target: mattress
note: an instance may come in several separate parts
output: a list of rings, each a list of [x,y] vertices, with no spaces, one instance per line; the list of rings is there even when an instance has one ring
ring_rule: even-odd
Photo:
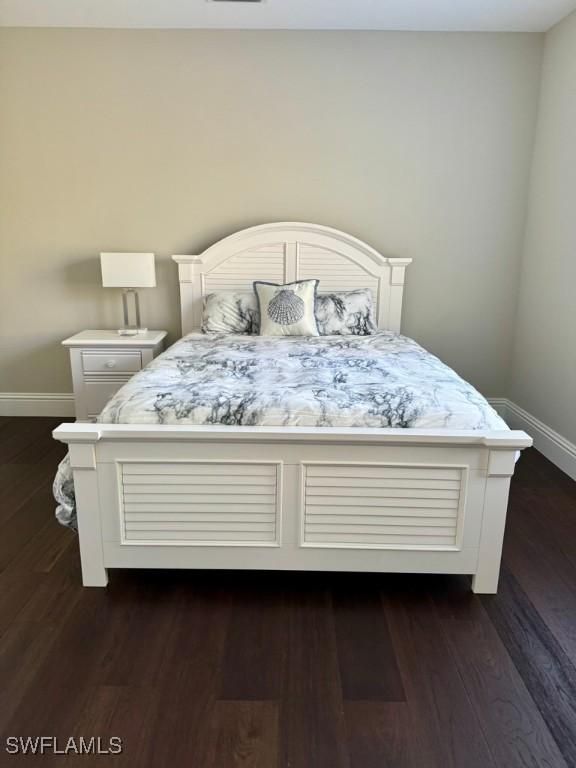
[[[507,426],[481,394],[445,364],[408,337],[386,331],[367,336],[274,337],[214,334],[190,334],[172,346],[124,385],[104,408],[97,421],[110,423],[178,424],[252,426],[258,425],[279,426],[434,428],[485,430],[507,430]],[[58,502],[57,517],[62,524],[76,526],[71,470],[66,458],[59,468],[54,485],[55,496]]]

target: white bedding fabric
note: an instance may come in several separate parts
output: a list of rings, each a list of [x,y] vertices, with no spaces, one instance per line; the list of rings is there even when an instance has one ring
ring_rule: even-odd
[[[184,337],[124,385],[102,411],[99,421],[109,423],[223,424],[236,425],[383,427],[477,429],[508,429],[501,418],[480,394],[446,365],[409,338],[389,332],[379,332],[370,336],[330,337],[266,337],[241,335],[193,334]]]
[[[107,404],[97,421],[106,423],[266,425],[283,426],[439,428],[483,430],[508,430],[507,425],[481,395],[450,368],[411,339],[391,332],[381,331],[369,336],[271,337],[215,334],[192,334],[183,338],[132,378]],[[72,475],[65,459],[55,480],[55,495],[59,504],[56,517],[65,525],[75,525]]]

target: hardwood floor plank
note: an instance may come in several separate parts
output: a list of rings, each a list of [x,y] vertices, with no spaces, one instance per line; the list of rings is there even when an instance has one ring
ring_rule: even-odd
[[[208,768],[275,768],[278,763],[278,746],[279,706],[278,702],[266,701],[262,702],[252,701],[220,701],[214,706],[212,735],[207,762]]]
[[[280,746],[280,767],[289,768],[348,768],[350,764],[345,738],[345,722],[330,596],[325,580],[320,575],[294,574],[294,587],[289,594],[287,604],[289,623],[286,640],[287,656],[281,709]]]
[[[465,576],[436,575],[430,578],[428,585],[428,591],[433,601],[436,613],[440,620],[447,619],[474,620],[478,617],[478,612],[481,608],[478,596],[471,591],[470,577]]]
[[[510,522],[515,532],[524,532],[531,542],[541,546],[543,552],[547,552],[549,556],[558,554],[562,556],[563,561],[568,558],[571,566],[570,574],[573,582],[576,569],[574,558],[576,551],[576,500],[569,496],[556,484],[542,486],[540,484],[536,487],[515,486],[510,507]]]
[[[38,465],[16,464],[6,464],[0,466],[0,480],[3,490],[0,506],[0,526],[8,521],[37,493],[39,486],[53,480],[59,452],[54,451],[46,456]]]
[[[561,552],[544,546],[545,535],[539,543],[532,535],[528,538],[523,527],[519,527],[512,535],[507,537],[505,562],[552,633],[567,654],[572,658],[576,658],[576,623],[574,619],[576,612],[576,569],[573,577],[571,572],[574,568]]]
[[[61,625],[58,637],[40,670],[33,686],[45,691],[61,686],[69,689],[94,687],[101,683],[119,650],[118,639],[123,636],[131,615],[136,607],[133,598],[135,591],[131,585],[124,586],[121,582],[113,591],[93,589],[83,591],[81,598]]]
[[[526,482],[528,474],[531,480],[537,487],[541,486],[558,490],[559,488],[574,502],[576,502],[576,484],[570,477],[551,462],[546,459],[536,449],[532,448],[527,451],[522,453],[522,457],[525,458],[526,473],[520,476],[523,486]]]
[[[0,522],[11,514],[15,503],[20,503],[20,499],[16,497],[15,489],[21,488],[20,493],[30,495],[36,490],[36,475],[34,467],[26,465],[18,465],[0,464],[0,483],[3,489],[2,500],[0,507]],[[50,462],[50,471],[54,472],[54,462]]]
[[[29,572],[43,573],[47,574],[51,572],[66,550],[73,545],[77,548],[78,544],[77,533],[56,524],[54,518],[49,518],[42,526],[38,528],[29,540],[20,550],[16,556],[10,560],[5,570],[6,573]]]
[[[476,601],[478,607],[476,620],[443,620],[442,626],[468,693],[498,766],[510,768],[568,768],[539,711],[489,619]]]
[[[33,495],[6,521],[0,527],[0,570],[5,569],[8,565],[27,544],[30,540],[45,523],[53,520],[54,502],[52,495],[52,484],[50,480],[41,484]]]
[[[260,577],[247,574],[239,576],[230,608],[226,641],[226,649],[218,698],[223,700],[260,701],[281,699],[282,679],[286,650],[287,614],[281,591],[276,588],[268,589]]]
[[[155,688],[130,686],[121,689],[121,694],[109,721],[109,736],[116,736],[122,739],[122,755],[115,756],[113,764],[127,768],[144,766],[145,758],[157,736],[153,714],[155,710],[155,700],[158,692]],[[178,768],[177,764],[173,761],[172,768]]]
[[[531,451],[521,470],[519,481],[512,485],[512,515],[520,506],[523,521],[527,521],[534,530],[537,524],[544,541],[572,561],[572,568],[576,569],[576,483],[535,451]],[[518,530],[516,523],[514,529]]]
[[[572,662],[548,628],[512,574],[504,567],[500,580],[498,599],[483,598],[482,602],[508,652],[513,660],[556,742],[567,764],[571,766],[576,765],[576,670]]]
[[[182,598],[177,604],[175,620],[167,637],[150,719],[154,729],[154,738],[150,740],[140,765],[151,768],[189,766],[207,766],[210,747],[211,727],[214,718],[215,698],[218,690],[220,670],[222,666],[229,599],[226,588],[227,577],[223,577],[224,587],[218,574],[198,572],[176,572],[165,576],[171,583],[178,583]]]
[[[74,688],[58,685],[45,688],[35,684],[29,686],[19,705],[10,715],[7,726],[2,731],[1,738],[5,739],[9,735],[35,737],[45,735],[66,741],[74,732],[74,726],[79,713],[86,704],[91,694],[91,688],[78,685]],[[41,757],[30,755],[32,765],[38,765],[40,759],[42,765],[62,764],[62,757],[57,757],[46,754]]]
[[[121,574],[129,585],[128,598],[133,605],[133,609],[128,616],[122,634],[115,645],[113,657],[109,659],[106,671],[101,674],[100,678],[106,686],[153,686],[159,683],[167,642],[174,630],[180,608],[180,593],[176,578],[160,581],[141,578],[130,573]],[[146,643],[142,643],[142,638],[146,638]]]
[[[0,639],[0,730],[6,727],[15,710],[30,687],[40,665],[48,654],[57,634],[57,627],[47,624],[40,627],[36,624],[21,622],[13,622]]]
[[[416,590],[385,592],[383,598],[403,680],[408,704],[414,722],[423,764],[427,766],[449,766],[453,768],[485,768],[496,765],[449,648],[443,636],[442,629],[432,602],[418,580]]]
[[[350,756],[352,768],[426,768],[415,748],[414,727],[408,705],[404,702],[379,702],[347,701],[344,705]]]
[[[73,421],[68,418],[45,419],[43,428],[35,425],[30,428],[30,432],[34,435],[34,439],[22,446],[20,450],[13,452],[7,462],[11,465],[18,465],[22,464],[33,465],[43,460],[46,455],[56,449],[62,459],[66,452],[66,446],[58,442],[53,439],[51,433],[60,423]]]
[[[41,439],[43,446],[49,443],[51,431],[63,420],[34,417],[22,417],[13,419],[0,433],[0,464],[15,463],[27,463],[15,460],[28,449],[34,452],[34,444]]]
[[[374,588],[366,585],[366,577],[355,578],[356,575],[349,575],[348,580],[352,585],[349,589],[336,587],[332,591],[332,597],[340,673],[344,700],[379,701],[397,702],[405,700],[405,695],[379,592]]]
[[[86,592],[81,583],[80,561],[77,541],[74,537],[53,566],[49,573],[42,573],[41,578],[35,581],[34,587],[28,595],[22,599],[16,614],[16,620],[38,623],[49,623],[62,626],[67,620],[71,612],[75,609],[78,602],[85,599]],[[9,577],[16,580],[28,577],[20,571],[15,573],[9,570],[4,573]]]
[[[7,630],[10,625],[19,615],[24,603],[28,601],[34,595],[42,581],[41,575],[29,573],[30,574],[0,574],[0,637]]]
[[[112,722],[114,714],[122,695],[122,688],[107,686],[98,686],[91,690],[82,709],[78,713],[70,734],[79,740],[81,735],[88,741],[92,736],[101,740],[97,749],[104,750],[109,748],[109,738],[114,735]],[[72,754],[53,762],[76,768],[87,765],[96,766],[103,761],[113,761],[118,765],[127,765],[130,758],[124,753],[119,761],[117,755],[112,756],[104,754]]]

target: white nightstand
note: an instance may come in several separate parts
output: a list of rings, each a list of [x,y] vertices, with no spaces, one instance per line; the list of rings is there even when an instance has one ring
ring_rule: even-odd
[[[96,417],[107,402],[130,377],[142,368],[163,351],[166,331],[149,331],[133,336],[121,336],[116,331],[88,330],[77,334],[63,341],[63,346],[69,348],[72,372],[76,415],[77,421],[88,421]]]

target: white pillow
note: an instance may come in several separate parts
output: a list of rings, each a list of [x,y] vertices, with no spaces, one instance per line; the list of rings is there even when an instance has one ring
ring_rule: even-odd
[[[325,294],[318,295],[316,299],[316,317],[320,335],[369,335],[377,332],[377,327],[373,318],[372,295],[371,291],[367,289],[356,289],[351,291]]]
[[[213,293],[204,297],[201,329],[203,333],[258,334],[259,321],[257,299],[254,292],[243,292],[225,291],[217,294]]]
[[[315,312],[315,302],[318,279],[300,281],[282,285],[258,281],[254,282],[254,288],[258,301],[260,313],[260,335],[267,336],[319,336]]]

